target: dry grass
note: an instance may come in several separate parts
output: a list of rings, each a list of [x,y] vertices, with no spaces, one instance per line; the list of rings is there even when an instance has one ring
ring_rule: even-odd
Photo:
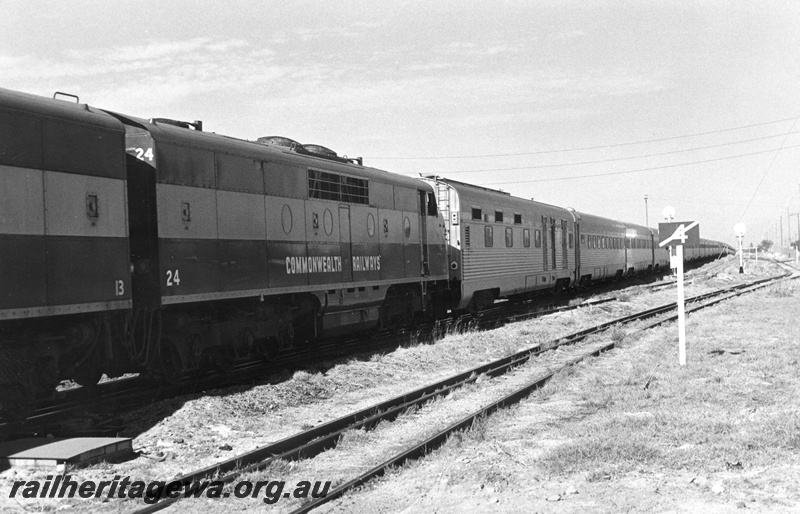
[[[607,361],[597,360],[597,365],[572,368],[571,380],[545,389],[542,394],[552,398],[566,396],[577,402],[583,414],[591,414],[578,422],[560,426],[557,434],[543,434],[564,442],[544,454],[538,464],[543,472],[554,475],[566,475],[588,470],[588,479],[612,477],[631,471],[645,469],[703,469],[707,471],[725,469],[726,463],[743,462],[747,466],[763,466],[779,460],[785,461],[787,453],[800,461],[800,410],[796,402],[800,389],[797,356],[800,352],[800,330],[793,322],[798,303],[786,304],[784,298],[795,295],[793,286],[777,285],[760,294],[760,310],[754,311],[744,300],[689,318],[689,366],[682,368],[677,365],[674,325],[644,336],[642,345],[636,345],[636,359],[620,359],[611,370]],[[612,329],[611,339],[626,337]],[[753,316],[760,320],[753,325]]]

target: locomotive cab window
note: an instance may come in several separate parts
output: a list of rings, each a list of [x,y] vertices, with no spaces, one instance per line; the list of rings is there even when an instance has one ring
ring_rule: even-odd
[[[514,216],[514,224],[522,224],[522,215],[520,214],[515,213]]]
[[[437,205],[434,194],[431,192],[427,192],[427,215],[433,217],[438,217],[438,212]]]
[[[495,211],[495,222],[500,223],[504,222],[503,221],[503,212],[501,211]]]
[[[482,212],[480,208],[474,208],[473,206],[472,211],[472,220],[482,221]]]

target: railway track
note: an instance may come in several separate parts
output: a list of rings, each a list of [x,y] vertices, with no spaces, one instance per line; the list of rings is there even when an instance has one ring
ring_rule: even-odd
[[[519,319],[573,309],[576,305],[559,305],[574,302],[575,296],[567,294],[559,294],[552,297],[540,297],[515,302],[505,301],[495,307],[475,315],[467,314],[431,324],[421,325],[411,329],[404,329],[390,336],[388,332],[367,337],[328,340],[311,347],[301,345],[282,352],[272,361],[255,360],[237,363],[229,372],[210,371],[200,377],[196,374],[184,376],[170,383],[160,382],[146,376],[137,376],[107,381],[91,387],[75,387],[57,393],[54,398],[38,402],[31,413],[18,420],[0,419],[0,440],[32,435],[51,434],[63,437],[78,436],[112,436],[119,433],[119,426],[109,422],[109,415],[127,409],[134,409],[153,402],[187,394],[251,382],[285,370],[367,352],[384,351],[412,339],[433,341],[445,333],[478,328],[485,329],[500,325],[515,317]],[[588,291],[593,296],[612,293],[620,289],[619,283],[600,283]],[[100,423],[71,422],[70,417],[82,419],[103,419]],[[607,298],[602,300],[585,300],[584,304],[597,304],[614,300]],[[642,284],[626,284],[623,288],[634,287]]]
[[[0,421],[0,440],[40,434],[52,434],[62,437],[85,436],[113,436],[120,432],[119,424],[113,422],[116,413],[172,397],[247,383],[296,367],[306,366],[366,352],[373,353],[395,348],[412,340],[435,340],[442,334],[478,328],[483,329],[495,327],[509,319],[522,319],[568,311],[583,306],[604,304],[616,299],[612,297],[570,305],[548,305],[530,300],[513,304],[507,303],[476,315],[467,314],[432,324],[421,325],[412,330],[408,328],[392,334],[384,333],[366,337],[330,340],[311,347],[299,346],[283,352],[274,360],[266,363],[258,360],[239,363],[228,373],[210,372],[201,377],[187,376],[171,384],[160,383],[143,376],[132,377],[104,382],[93,387],[79,387],[59,392],[54,400],[40,403],[29,416],[19,421]],[[566,295],[560,301],[567,301]]]
[[[677,307],[673,302],[606,322],[541,345],[536,345],[510,356],[482,365],[429,385],[353,413],[244,454],[182,476],[175,480],[188,484],[212,478],[229,484],[244,474],[263,470],[278,459],[291,460],[311,458],[335,446],[345,432],[353,430],[369,430],[381,422],[395,420],[400,414],[476,381],[480,376],[495,377],[505,374],[548,350],[573,344],[618,325],[656,318],[638,330],[646,330],[675,320],[678,315],[669,313]],[[307,512],[384,473],[390,468],[422,456],[442,444],[454,433],[470,427],[475,421],[521,400],[542,386],[560,371],[589,357],[598,355],[613,348],[617,342],[611,341],[571,359],[563,366],[545,373],[496,401],[473,412],[426,439],[407,448],[331,491],[324,497],[305,504],[295,512]],[[795,279],[800,273],[795,272],[720,289],[687,299],[686,313],[694,312],[729,299],[761,288],[790,275]],[[180,498],[168,498],[137,511],[141,513],[155,512],[177,502]],[[524,315],[517,315],[512,319],[522,319]]]

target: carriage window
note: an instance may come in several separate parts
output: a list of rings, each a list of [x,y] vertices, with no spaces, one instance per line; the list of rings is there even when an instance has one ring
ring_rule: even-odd
[[[581,233],[580,240],[581,245],[584,245],[586,241],[585,240],[585,235]]]
[[[488,225],[486,226],[485,227],[485,247],[492,247],[493,245],[493,227],[489,225]]]
[[[523,245],[526,249],[530,247],[530,230],[528,229],[523,229]]]
[[[482,221],[482,213],[480,208],[472,208],[472,220]]]
[[[573,233],[569,233],[568,238],[568,244],[570,249],[572,249],[574,244],[574,237]]]
[[[505,241],[506,247],[513,247],[513,229],[509,227],[505,229]]]
[[[541,238],[541,231],[537,228],[534,233],[534,244],[536,248],[541,248],[542,243]]]
[[[503,212],[501,211],[495,211],[495,222],[499,223],[503,222]]]
[[[514,214],[514,224],[522,224],[522,215],[520,214]]]

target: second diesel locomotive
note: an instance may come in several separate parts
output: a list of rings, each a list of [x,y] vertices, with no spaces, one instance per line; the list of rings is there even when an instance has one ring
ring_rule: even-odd
[[[88,386],[101,377],[146,370],[169,377],[208,366],[228,369],[236,359],[255,356],[269,357],[283,347],[336,334],[403,326],[453,310],[484,308],[498,298],[577,286],[596,280],[666,266],[666,251],[655,249],[656,233],[650,229],[513,197],[504,193],[435,177],[415,179],[364,166],[360,159],[344,158],[325,148],[276,137],[247,141],[204,132],[201,124],[162,119],[146,120],[72,103],[0,89],[0,392],[0,409],[9,413],[36,395],[48,394],[60,380],[71,379]],[[696,258],[715,255],[726,246],[705,241]]]

